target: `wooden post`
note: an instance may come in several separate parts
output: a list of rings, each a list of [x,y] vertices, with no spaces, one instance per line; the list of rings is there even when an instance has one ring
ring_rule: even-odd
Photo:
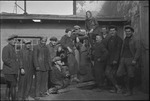
[[[73,0],[73,15],[76,15],[76,0]]]
[[[142,91],[146,93],[149,93],[149,4],[148,2],[150,1],[140,1],[140,34],[141,46],[142,52],[141,50],[142,57],[141,55],[142,62],[141,60],[142,64]]]
[[[26,9],[26,0],[24,0],[24,14],[27,14]]]

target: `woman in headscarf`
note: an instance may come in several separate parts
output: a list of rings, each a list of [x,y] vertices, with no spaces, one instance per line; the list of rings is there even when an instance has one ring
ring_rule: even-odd
[[[86,14],[85,27],[86,31],[88,34],[90,38],[90,42],[91,46],[93,46],[93,42],[95,39],[95,37],[97,34],[101,34],[100,31],[99,25],[97,19],[93,17],[91,11],[87,11]]]

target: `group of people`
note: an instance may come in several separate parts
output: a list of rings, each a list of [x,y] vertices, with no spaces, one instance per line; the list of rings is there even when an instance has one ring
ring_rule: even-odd
[[[24,40],[24,47],[19,51],[15,52],[15,40],[18,36],[12,36],[8,38],[8,44],[4,47],[2,52],[3,68],[3,72],[5,76],[7,82],[7,86],[6,95],[9,99],[16,100],[16,94],[18,95],[17,99],[24,100],[28,98],[33,84],[33,75],[35,75],[34,81],[35,91],[35,98],[37,101],[41,97],[46,96],[48,91],[52,93],[57,93],[58,90],[66,87],[73,82],[79,83],[88,81],[93,80],[95,81],[95,87],[102,91],[106,83],[111,83],[113,89],[110,89],[110,92],[122,93],[124,87],[125,89],[126,87],[125,96],[132,95],[132,92],[134,85],[135,70],[140,56],[140,45],[139,41],[134,36],[134,29],[130,26],[126,26],[124,29],[126,37],[122,40],[118,35],[117,31],[117,27],[113,25],[108,28],[104,26],[100,29],[99,25],[96,19],[92,15],[91,11],[87,11],[86,14],[85,26],[86,32],[82,32],[80,26],[77,25],[72,28],[66,28],[65,32],[66,34],[59,40],[54,36],[50,38],[50,43],[46,45],[47,37],[40,37],[40,43],[31,50],[31,40]],[[18,90],[16,93],[16,86],[18,86]],[[124,85],[119,82],[124,82]]]

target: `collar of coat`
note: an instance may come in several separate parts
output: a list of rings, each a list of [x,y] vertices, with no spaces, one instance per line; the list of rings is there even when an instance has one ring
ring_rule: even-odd
[[[64,37],[71,38],[71,36],[69,37],[68,35],[64,35],[66,36]]]
[[[23,49],[24,50],[32,51],[31,50],[31,48],[29,49],[24,46]]]
[[[135,38],[133,34],[131,37],[130,35],[130,40],[134,39]],[[124,41],[126,38],[127,37],[124,37]]]
[[[41,47],[45,47],[47,45],[45,44],[41,44],[40,42],[39,46]]]
[[[8,44],[8,47],[13,48],[11,49],[15,50],[15,44],[14,46],[10,44]]]
[[[51,41],[49,44],[50,47],[53,47],[57,45],[52,45]]]
[[[54,45],[52,45],[51,41],[48,45],[51,47],[56,47],[61,45],[58,43],[57,43]]]
[[[16,45],[11,45],[9,42],[8,45],[9,46],[14,48],[15,46]]]

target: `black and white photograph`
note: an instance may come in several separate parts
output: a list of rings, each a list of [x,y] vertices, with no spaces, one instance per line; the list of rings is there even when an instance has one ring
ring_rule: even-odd
[[[38,0],[40,1],[32,0],[1,0],[0,3],[0,58],[1,56],[0,65],[0,101],[33,101],[31,100],[40,101],[46,100],[50,101],[57,100],[63,101],[81,100],[87,101],[92,100],[149,100],[149,0],[135,0],[137,1],[119,0],[113,1],[107,0],[76,0],[60,1]]]

